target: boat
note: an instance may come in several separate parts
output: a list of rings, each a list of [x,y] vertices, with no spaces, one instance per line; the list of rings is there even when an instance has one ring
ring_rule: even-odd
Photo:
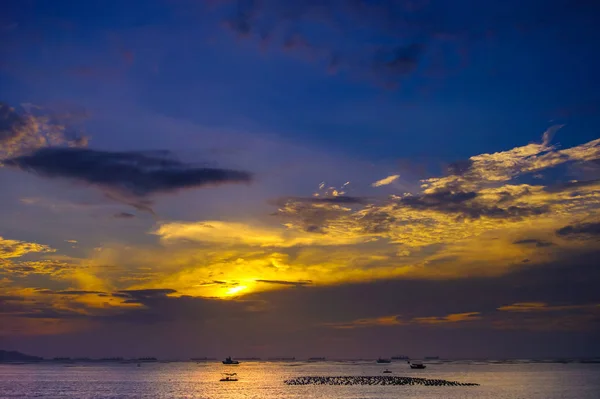
[[[392,373],[392,371],[388,369],[386,369],[382,372],[387,374],[388,373]]]
[[[231,360],[233,359],[231,357],[227,357],[226,359],[222,361],[223,364],[228,365],[235,365],[239,364],[239,361],[235,360]]]
[[[313,362],[318,361],[326,361],[326,358],[324,357],[312,357],[307,360]]]
[[[439,356],[427,356],[426,355],[425,360],[439,360]]]
[[[391,360],[390,359],[378,358],[376,362],[380,364],[384,364],[391,363]]]
[[[222,382],[233,382],[238,381],[236,373],[223,373],[224,377],[219,380]]]
[[[396,356],[392,356],[391,359],[394,360],[409,360],[409,357],[407,356],[402,355],[398,355]]]
[[[425,369],[426,367],[422,362],[418,361],[410,362],[409,360],[408,363],[409,364],[411,369]]]

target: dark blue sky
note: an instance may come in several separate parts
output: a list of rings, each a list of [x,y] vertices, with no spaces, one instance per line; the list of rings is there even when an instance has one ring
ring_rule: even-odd
[[[599,7],[592,2],[548,1],[524,1],[460,2],[426,1],[407,2],[369,1],[300,2],[287,6],[274,1],[206,2],[177,1],[153,2],[138,1],[8,2],[3,24],[3,96],[7,102],[92,101],[109,85],[114,85],[113,95],[126,90],[131,102],[147,110],[209,126],[275,132],[297,141],[310,141],[372,159],[435,157],[445,160],[465,158],[475,153],[489,152],[536,140],[551,122],[568,124],[557,140],[567,147],[594,138],[598,128],[599,80],[600,59],[595,54],[599,35],[593,24]],[[407,57],[405,68],[377,64],[390,63],[396,53],[415,43],[423,48]],[[248,13],[248,32],[240,32],[233,21]],[[327,71],[334,59],[340,61],[336,72]]]

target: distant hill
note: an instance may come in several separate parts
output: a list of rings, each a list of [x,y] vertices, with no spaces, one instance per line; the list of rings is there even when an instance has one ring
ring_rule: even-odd
[[[24,362],[39,361],[44,359],[40,357],[27,355],[16,351],[8,351],[0,350],[0,363],[5,362]]]

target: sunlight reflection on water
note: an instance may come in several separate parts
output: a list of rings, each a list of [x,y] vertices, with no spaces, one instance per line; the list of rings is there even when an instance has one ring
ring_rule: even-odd
[[[144,364],[139,368],[134,364],[79,364],[67,366],[56,364],[14,365],[0,365],[0,398],[79,398],[83,399],[118,398],[315,398],[491,398],[497,399],[536,398],[550,399],[559,398],[596,399],[600,398],[600,365],[587,364],[447,364],[431,365],[427,370],[410,370],[405,363],[395,363],[385,366],[368,363],[278,363],[246,362],[237,366],[226,366],[216,363],[158,363]],[[370,386],[288,386],[283,383],[285,379],[306,375],[380,375],[385,367],[393,370],[393,375],[421,377],[480,383],[479,387]],[[236,372],[239,378],[238,382],[218,382],[224,372]]]

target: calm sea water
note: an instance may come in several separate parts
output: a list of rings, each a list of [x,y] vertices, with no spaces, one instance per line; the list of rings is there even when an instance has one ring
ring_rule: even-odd
[[[298,399],[321,398],[441,398],[456,399],[460,398],[529,399],[596,399],[600,398],[600,364],[489,364],[461,363],[429,365],[426,370],[410,370],[405,363],[400,362],[389,365],[379,365],[371,363],[338,363],[332,362],[310,363],[280,363],[246,362],[237,366],[226,366],[216,363],[148,363],[138,368],[135,364],[84,364],[66,365],[54,364],[0,365],[0,398],[75,398],[79,399],[114,398],[290,398]],[[479,387],[374,386],[287,386],[282,382],[288,378],[305,375],[379,375],[387,366],[397,376],[413,376],[479,383]],[[219,382],[222,372],[238,372],[239,382]]]

